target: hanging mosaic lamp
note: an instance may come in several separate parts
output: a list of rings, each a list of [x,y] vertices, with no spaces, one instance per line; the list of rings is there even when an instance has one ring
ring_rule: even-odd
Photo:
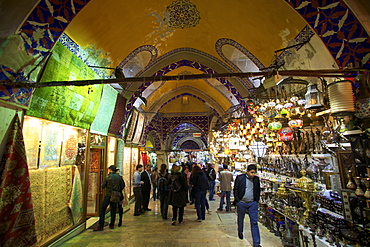
[[[275,107],[275,109],[280,110],[284,108],[285,107],[281,104],[277,104]]]
[[[297,102],[298,105],[305,105],[306,104],[306,100],[304,99],[299,99]]]
[[[288,115],[290,113],[288,109],[284,108],[282,110],[281,108],[280,114],[283,115]]]
[[[282,129],[278,131],[278,133],[280,137],[280,141],[292,141],[293,139],[293,132],[291,128],[289,127],[286,127],[282,128]]]
[[[299,119],[293,119],[295,120],[290,120],[288,123],[289,127],[294,128],[298,128],[303,126],[303,120]]]
[[[294,105],[295,104],[289,102],[285,104],[284,103],[284,108],[287,109],[289,109],[293,107]]]
[[[269,123],[268,128],[270,130],[280,130],[282,128],[282,124],[280,122],[276,121]]]
[[[262,106],[260,107],[259,107],[257,111],[262,113],[266,111],[266,108]]]
[[[269,102],[267,104],[268,107],[272,107],[271,108],[276,106],[276,103],[273,101]]]

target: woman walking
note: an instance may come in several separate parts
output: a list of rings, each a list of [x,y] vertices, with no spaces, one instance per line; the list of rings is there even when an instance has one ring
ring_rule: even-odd
[[[173,213],[172,221],[172,225],[175,225],[177,220],[177,215],[178,217],[178,221],[180,224],[185,222],[183,221],[184,209],[185,205],[186,207],[187,199],[187,181],[185,175],[181,172],[182,168],[183,167],[179,166],[173,165],[172,168],[169,186],[170,190],[169,195],[169,204],[172,205]]]

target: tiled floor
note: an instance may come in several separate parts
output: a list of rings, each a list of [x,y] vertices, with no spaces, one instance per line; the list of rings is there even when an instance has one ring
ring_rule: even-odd
[[[162,220],[159,210],[159,201],[150,201],[150,207],[152,210],[140,216],[133,216],[133,203],[130,210],[125,213],[123,219],[123,226],[112,229],[105,227],[104,231],[96,232],[90,229],[85,231],[60,246],[95,246],[99,247],[108,246],[146,247],[159,246],[164,247],[168,246],[173,247],[181,246],[192,247],[203,247],[208,246],[217,247],[252,246],[248,215],[245,219],[245,224],[244,239],[240,240],[237,235],[236,212],[218,212],[219,198],[214,201],[210,201],[210,209],[212,212],[206,214],[206,220],[201,222],[196,222],[196,212],[193,205],[188,204],[185,209],[184,224],[172,226],[170,220]],[[261,235],[261,245],[264,247],[278,247],[282,246],[280,239],[272,234],[263,226],[259,223]],[[172,207],[169,205],[169,218],[172,214]]]

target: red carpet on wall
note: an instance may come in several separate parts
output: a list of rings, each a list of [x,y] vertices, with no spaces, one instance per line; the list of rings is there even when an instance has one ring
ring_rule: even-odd
[[[35,227],[35,222],[32,202],[31,198],[30,181],[25,149],[21,125],[17,114],[16,114],[13,121],[13,125],[8,140],[7,145],[0,166],[0,246],[6,247],[9,246],[30,246],[37,242]]]

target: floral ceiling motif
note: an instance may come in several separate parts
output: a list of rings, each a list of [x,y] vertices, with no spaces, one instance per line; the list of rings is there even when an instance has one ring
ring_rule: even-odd
[[[198,24],[200,19],[201,19],[199,13],[194,4],[190,3],[190,1],[186,0],[179,0],[172,2],[172,4],[171,5],[167,7],[168,17],[168,24],[170,27],[177,28],[187,28],[194,27]]]

